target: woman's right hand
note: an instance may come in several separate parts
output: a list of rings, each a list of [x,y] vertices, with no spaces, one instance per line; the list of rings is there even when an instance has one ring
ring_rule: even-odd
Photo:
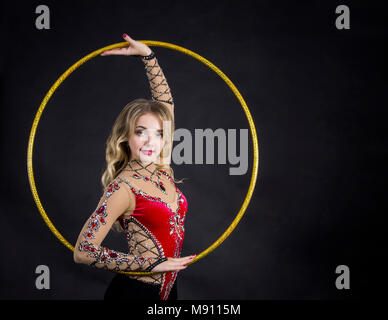
[[[167,258],[168,260],[161,263],[154,267],[151,271],[152,272],[160,272],[175,271],[179,271],[184,269],[188,267],[187,266],[186,264],[190,262],[194,259],[196,255],[191,255],[193,256],[188,256],[180,258],[173,258],[171,257]]]

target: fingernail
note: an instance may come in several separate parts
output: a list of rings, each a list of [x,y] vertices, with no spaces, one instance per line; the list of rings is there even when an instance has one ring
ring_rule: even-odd
[[[124,35],[122,35],[124,39],[125,39],[127,35],[124,33],[122,34]]]

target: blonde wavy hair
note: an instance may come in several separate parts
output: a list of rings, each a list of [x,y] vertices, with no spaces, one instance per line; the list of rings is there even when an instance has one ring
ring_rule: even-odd
[[[163,131],[163,136],[166,141],[160,153],[160,162],[155,165],[160,170],[162,169],[168,172],[175,183],[182,183],[184,179],[180,180],[175,180],[173,169],[169,166],[170,162],[173,142],[173,134],[175,129],[174,118],[167,106],[155,100],[150,100],[139,98],[128,103],[121,111],[115,121],[110,134],[106,142],[106,168],[101,178],[102,187],[104,193],[106,188],[120,173],[125,167],[131,157],[131,151],[128,142],[130,137],[135,131],[135,126],[138,118],[145,113],[151,113],[158,117],[161,121],[169,121],[171,130],[168,132]],[[116,231],[123,231],[117,220],[113,226]]]

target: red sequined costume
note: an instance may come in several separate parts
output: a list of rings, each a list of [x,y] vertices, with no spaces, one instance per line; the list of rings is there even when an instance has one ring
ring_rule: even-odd
[[[136,160],[131,160],[123,171],[108,185],[95,210],[86,222],[78,238],[75,248],[74,257],[77,262],[88,264],[96,268],[110,270],[133,271],[137,272],[148,271],[169,257],[179,258],[184,237],[184,223],[187,210],[187,202],[185,197],[173,181],[170,175],[165,170],[158,170],[154,162],[146,166]],[[174,107],[168,85],[162,71],[157,62],[156,57],[144,61],[153,99],[169,105],[172,111]],[[160,300],[167,300],[176,279],[177,271],[142,276],[127,275],[128,277],[151,284],[160,286]],[[119,252],[100,245],[115,221],[119,221],[126,235],[128,243],[128,253]],[[163,91],[156,90],[159,86]]]

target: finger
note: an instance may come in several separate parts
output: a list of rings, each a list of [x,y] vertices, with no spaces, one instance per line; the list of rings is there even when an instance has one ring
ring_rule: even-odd
[[[194,259],[193,257],[192,259],[186,260],[184,264],[192,263]]]
[[[191,256],[189,256],[181,258],[183,260],[191,260],[195,258],[195,255]]]
[[[124,40],[128,41],[126,42],[134,41],[130,36],[125,33],[123,35]]]
[[[174,270],[178,271],[182,270],[188,267],[186,266],[182,266],[178,267]]]
[[[178,264],[179,265],[184,266],[192,262],[194,260],[192,259],[183,259],[185,260],[181,260]]]
[[[185,256],[187,257],[175,258],[170,258],[172,262],[179,263],[185,263],[183,262],[189,261],[195,258],[195,256]]]
[[[193,261],[193,259],[184,259],[180,261],[179,264],[181,265],[185,265]]]
[[[125,48],[116,48],[118,49],[112,49],[104,52],[100,55],[121,55],[125,52]]]
[[[182,265],[192,260],[189,258],[176,258],[173,262],[177,264]]]
[[[176,270],[181,270],[187,268],[187,265],[185,265],[189,262],[186,262],[186,264],[176,264],[171,266],[171,269]]]
[[[190,258],[196,256],[194,255],[188,255],[190,256],[180,257],[180,259],[185,259]]]

